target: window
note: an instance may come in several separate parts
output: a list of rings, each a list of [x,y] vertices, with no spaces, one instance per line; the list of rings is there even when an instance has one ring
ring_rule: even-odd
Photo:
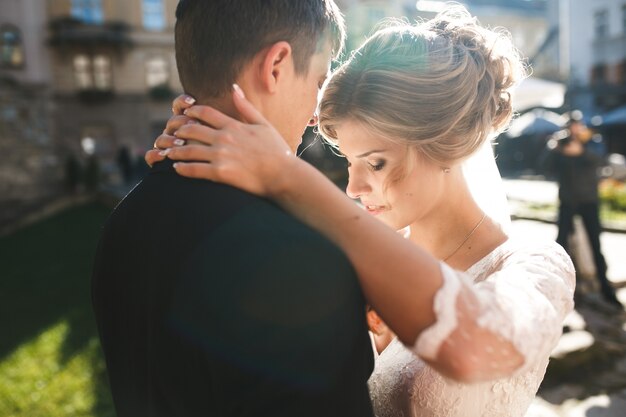
[[[169,80],[169,73],[167,61],[163,57],[160,56],[149,59],[146,63],[146,83],[149,88],[152,88],[167,85]]]
[[[609,32],[609,17],[608,10],[603,9],[594,13],[594,31],[596,38],[604,38],[608,36]]]
[[[94,75],[94,85],[96,89],[101,90],[110,90],[112,86],[111,63],[109,56],[100,55],[96,55],[93,61]]]
[[[24,54],[21,36],[18,28],[12,25],[2,25],[0,28],[0,68],[21,68],[24,64]]]
[[[144,28],[148,30],[154,30],[156,31],[165,29],[165,16],[164,11],[163,0],[143,0],[143,20]]]
[[[93,87],[91,75],[91,60],[85,55],[79,55],[74,58],[74,65],[75,79],[77,87],[84,90],[89,89]]]
[[[103,22],[102,1],[100,0],[72,0],[71,7],[71,14],[73,17],[82,21],[85,23],[94,24],[99,24]]]
[[[79,89],[84,90],[88,90],[92,89],[106,91],[112,89],[112,78],[111,61],[108,56],[100,55],[96,55],[93,59],[86,55],[82,54],[74,57],[74,68],[76,84]]]

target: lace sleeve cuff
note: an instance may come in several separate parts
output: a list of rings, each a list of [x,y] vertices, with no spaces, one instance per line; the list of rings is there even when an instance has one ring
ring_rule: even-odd
[[[435,359],[441,345],[457,327],[457,316],[456,301],[463,284],[461,282],[459,278],[447,264],[440,262],[443,280],[442,286],[437,292],[434,299],[433,309],[436,317],[436,322],[421,333],[416,342],[413,348],[414,353],[423,358],[433,360]]]

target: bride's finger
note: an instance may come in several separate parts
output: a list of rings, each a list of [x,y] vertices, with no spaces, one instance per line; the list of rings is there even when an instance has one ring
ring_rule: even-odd
[[[232,123],[240,123],[236,120],[224,114],[213,107],[200,105],[196,105],[189,108],[184,111],[185,115],[191,118],[199,120],[205,124],[218,129],[222,129]]]
[[[187,177],[199,179],[212,180],[217,180],[216,172],[216,168],[214,164],[209,163],[187,162],[177,162],[174,164],[174,168],[178,174]]]
[[[182,115],[184,110],[190,107],[195,104],[196,100],[192,97],[186,94],[182,94],[175,98],[172,104],[172,113],[175,115]]]
[[[170,148],[160,152],[160,155],[165,156],[172,160],[179,161],[192,161],[211,162],[214,158],[216,150],[212,146],[198,145],[187,145],[185,146]]]
[[[212,145],[215,141],[218,136],[219,136],[220,132],[210,127],[198,124],[187,124],[180,127],[174,134],[178,139],[187,140],[194,140],[208,145]]]
[[[181,139],[171,135],[162,134],[155,140],[154,147],[160,150],[177,146],[182,146],[187,142],[183,139]]]
[[[172,135],[177,130],[182,126],[191,122],[196,122],[192,119],[186,116],[182,115],[172,116],[167,122],[166,127],[164,131],[164,134]]]
[[[241,88],[237,84],[233,84],[233,100],[235,105],[237,109],[241,115],[248,123],[255,124],[269,125],[269,123],[264,117],[254,106],[254,105],[247,100],[244,93]]]
[[[147,151],[144,157],[146,164],[151,167],[157,162],[162,161],[166,157],[160,154],[161,150],[157,149],[152,149],[148,151]]]

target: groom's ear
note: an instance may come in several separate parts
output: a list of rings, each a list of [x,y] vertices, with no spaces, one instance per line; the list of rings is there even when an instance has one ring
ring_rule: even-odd
[[[278,90],[279,84],[289,77],[293,76],[295,72],[291,45],[288,42],[280,41],[265,49],[262,53],[262,59],[260,63],[260,80],[263,86],[269,94],[274,94]]]

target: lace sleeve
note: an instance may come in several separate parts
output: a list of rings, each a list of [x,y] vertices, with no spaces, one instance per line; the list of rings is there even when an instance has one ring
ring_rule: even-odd
[[[453,362],[469,360],[475,364],[476,376],[479,380],[497,378],[515,371],[521,372],[541,360],[547,358],[561,335],[563,318],[572,310],[575,281],[574,269],[570,259],[561,247],[555,243],[516,248],[490,260],[487,278],[475,284],[466,273],[455,271],[441,262],[444,283],[435,296],[433,309],[438,320],[418,336],[413,351],[421,357],[436,363],[445,345],[446,359]],[[512,365],[512,359],[522,355],[524,366]]]

